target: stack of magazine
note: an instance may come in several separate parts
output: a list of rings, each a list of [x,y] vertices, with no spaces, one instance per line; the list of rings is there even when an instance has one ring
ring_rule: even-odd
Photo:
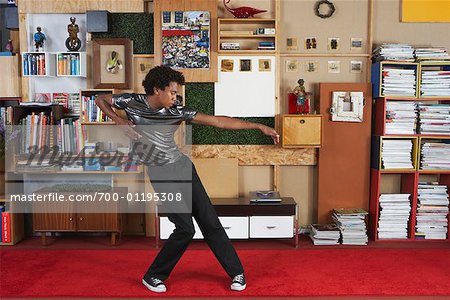
[[[362,209],[334,209],[332,217],[341,232],[342,240],[342,244],[353,245],[367,245],[368,241],[367,231],[365,219],[368,213]]]
[[[447,49],[443,47],[416,47],[414,52],[415,56],[418,61],[433,60],[447,60],[450,58],[447,52]]]
[[[379,200],[380,210],[378,225],[378,239],[407,239],[408,235],[408,223],[410,216],[411,208],[410,199],[410,194],[381,194]]]
[[[386,101],[386,122],[385,126],[386,130],[386,134],[415,134],[416,132],[417,111],[416,107],[416,103],[413,101]]]
[[[372,56],[373,61],[376,62],[386,60],[397,61],[410,62],[414,62],[415,58],[414,57],[414,49],[411,45],[403,44],[383,44],[374,50]]]
[[[445,143],[436,141],[438,142],[423,142],[421,149],[421,170],[450,170],[450,144]]]
[[[339,244],[340,234],[339,228],[334,224],[311,224],[311,232],[310,237],[314,244],[315,245],[334,245]]]
[[[422,70],[421,83],[421,95],[425,97],[430,96],[443,96],[445,97],[450,96],[450,71],[440,70]]]
[[[420,123],[419,129],[421,134],[450,134],[450,104],[429,104],[419,103],[418,106]]]
[[[401,140],[387,139],[383,139],[382,144],[382,163],[384,169],[413,169],[412,157],[412,153],[413,147],[412,140],[407,139]]]
[[[415,97],[416,93],[416,74],[414,69],[406,69],[402,67],[398,67],[390,65],[388,66],[383,66],[382,73],[383,73],[382,82],[382,87],[383,95],[387,96],[389,95],[400,96],[404,96]]]

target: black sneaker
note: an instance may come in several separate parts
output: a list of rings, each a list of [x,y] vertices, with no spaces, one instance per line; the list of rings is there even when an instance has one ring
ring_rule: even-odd
[[[166,292],[166,287],[163,281],[157,278],[153,277],[145,278],[145,276],[142,280],[142,283],[150,290],[154,292],[161,293]]]
[[[230,288],[231,286],[231,290],[238,291],[243,291],[246,287],[246,282],[244,274],[238,274],[233,278]]]

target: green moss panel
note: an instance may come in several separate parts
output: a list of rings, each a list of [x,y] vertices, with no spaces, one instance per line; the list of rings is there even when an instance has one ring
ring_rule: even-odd
[[[109,29],[107,33],[93,33],[92,35],[93,39],[102,38],[128,38],[133,40],[133,54],[154,54],[154,31],[153,14],[143,13],[114,13],[109,15],[108,24]]]
[[[271,144],[273,143],[271,138],[264,135],[258,130],[229,130],[221,129],[209,126],[198,125],[192,124],[192,144],[218,144],[241,145],[258,145]],[[214,113],[214,83],[190,83],[186,85],[186,105],[203,113],[213,115]],[[246,121],[260,123],[274,128],[274,118],[239,118]]]

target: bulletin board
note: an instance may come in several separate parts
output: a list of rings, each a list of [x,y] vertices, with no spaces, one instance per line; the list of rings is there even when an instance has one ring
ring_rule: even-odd
[[[402,0],[401,9],[401,22],[450,22],[450,0]]]
[[[275,89],[276,83],[276,61],[274,56],[218,56],[218,81],[215,85],[215,99],[214,114],[218,115],[234,117],[275,117],[275,106],[276,93]]]

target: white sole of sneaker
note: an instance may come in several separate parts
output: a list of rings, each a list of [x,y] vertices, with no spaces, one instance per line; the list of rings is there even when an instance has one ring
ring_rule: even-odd
[[[142,282],[148,289],[152,291],[157,293],[161,293],[166,292],[166,288],[167,287],[163,286],[154,287],[149,284],[143,279]]]
[[[239,286],[233,286],[232,284],[231,289],[231,290],[236,291],[242,291],[246,289],[246,283],[245,285]]]

